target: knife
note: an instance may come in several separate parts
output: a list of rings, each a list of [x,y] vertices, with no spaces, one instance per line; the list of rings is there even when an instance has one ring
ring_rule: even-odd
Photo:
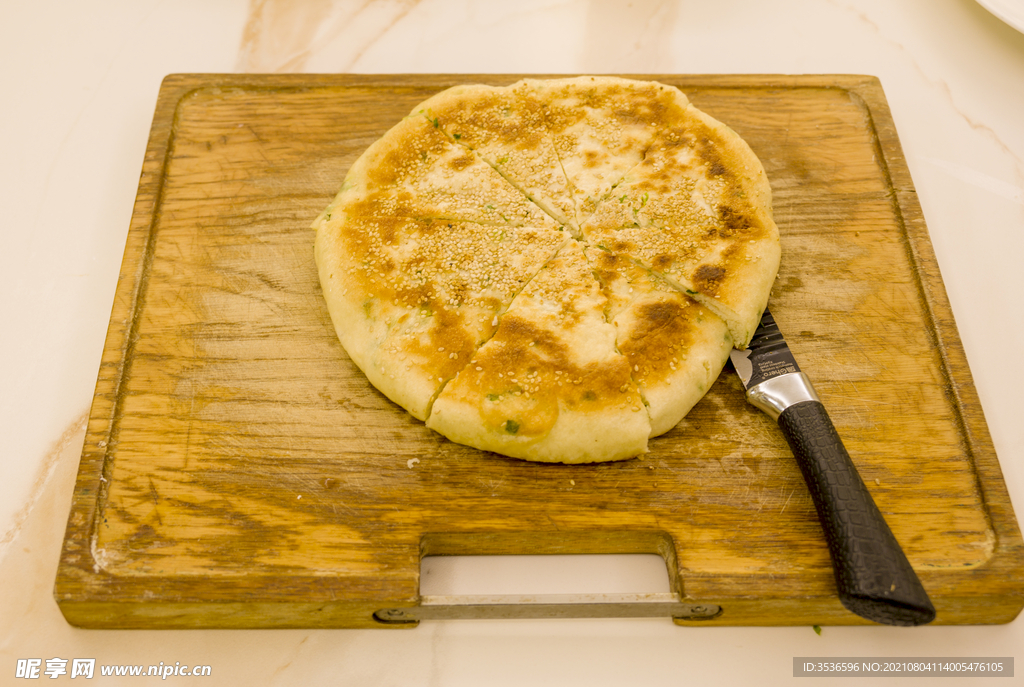
[[[913,626],[929,623],[935,618],[935,610],[925,590],[864,484],[809,379],[799,368],[770,311],[766,309],[747,349],[731,351],[731,360],[745,387],[747,400],[777,422],[792,450],[809,489],[824,532],[831,558],[840,600],[848,610],[869,620],[888,625]]]

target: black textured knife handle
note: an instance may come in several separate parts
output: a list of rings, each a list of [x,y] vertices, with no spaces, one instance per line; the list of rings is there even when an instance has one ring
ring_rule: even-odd
[[[935,610],[921,583],[854,466],[823,405],[817,401],[804,401],[788,407],[778,418],[778,422],[796,458],[808,486],[827,540],[841,602],[851,612],[875,622],[891,625],[911,626],[929,623],[935,616]]]

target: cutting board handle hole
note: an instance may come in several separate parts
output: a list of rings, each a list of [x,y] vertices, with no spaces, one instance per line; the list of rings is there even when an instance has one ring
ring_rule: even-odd
[[[670,579],[664,558],[657,554],[580,554],[576,555],[495,555],[473,556],[427,556],[421,560],[420,595],[427,596],[554,594],[642,594],[667,593],[671,591]]]

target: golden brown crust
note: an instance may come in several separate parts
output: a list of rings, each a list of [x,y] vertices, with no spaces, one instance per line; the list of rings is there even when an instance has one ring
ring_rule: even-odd
[[[573,194],[577,222],[582,225],[628,171],[640,163],[655,139],[670,110],[687,107],[686,97],[676,89],[656,82],[629,80],[615,77],[591,76],[590,77],[548,80],[525,80],[511,87],[528,89],[536,93],[543,110],[547,129]]]
[[[344,348],[376,387],[420,420],[425,419],[436,390],[462,368],[475,350],[494,333],[496,318],[565,239],[561,233],[532,227],[500,227],[442,220],[421,221],[405,218],[354,218],[338,213],[318,225],[316,247],[321,282],[332,318]]]
[[[530,89],[511,87],[502,88],[480,85],[451,88],[422,103],[413,112],[424,117],[454,141],[472,150],[511,184],[558,222],[578,232],[570,185],[565,176],[547,131],[542,104]]]
[[[585,462],[625,458],[645,451],[647,438],[668,431],[703,395],[720,371],[731,344],[746,345],[778,269],[779,245],[765,173],[749,148],[730,129],[693,108],[676,88],[601,76],[549,81],[524,80],[508,87],[468,86],[452,88],[426,101],[366,151],[353,166],[339,195],[315,222],[317,263],[330,312],[345,350],[378,389],[434,429],[456,441],[533,461]]]
[[[339,210],[352,217],[408,217],[416,219],[444,219],[500,225],[528,225],[559,228],[558,224],[509,184],[490,166],[468,149],[453,142],[423,117],[416,115],[405,118],[368,149],[349,170],[344,186],[327,211]]]
[[[650,148],[643,162],[632,170],[581,229],[588,242],[634,258],[670,280],[676,288],[692,296],[726,320],[737,346],[745,347],[764,308],[777,271],[781,252],[777,227],[771,217],[770,192],[762,166],[743,141],[730,130],[690,106],[674,113],[669,124]]]
[[[588,462],[620,459],[644,452],[651,427],[639,393],[631,378],[628,361],[615,350],[615,329],[605,321],[606,300],[593,278],[579,243],[569,240],[554,259],[539,272],[501,318],[495,336],[480,349],[466,368],[439,394],[427,425],[452,439],[483,449],[537,461]]]
[[[732,340],[725,322],[709,310],[672,287],[665,281],[621,255],[589,247],[587,253],[609,302],[607,316],[616,328],[616,346],[629,362],[633,378],[644,398],[651,420],[651,437],[658,436],[673,428],[704,395],[720,372],[732,347]]]

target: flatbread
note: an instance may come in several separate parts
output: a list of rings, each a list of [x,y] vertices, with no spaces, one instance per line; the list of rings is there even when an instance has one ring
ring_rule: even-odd
[[[622,255],[590,247],[586,251],[608,301],[606,316],[616,329],[616,347],[627,360],[650,417],[652,438],[672,429],[706,393],[720,373],[733,347],[733,340],[725,321],[690,297],[672,287],[667,281]]]
[[[498,316],[567,239],[561,231],[526,226],[504,227],[446,220],[418,220],[407,218],[358,218],[336,211],[317,225],[316,258],[325,299],[343,347],[375,387],[418,419],[425,420],[435,393],[469,361],[475,351],[495,333]]]
[[[515,188],[560,224],[568,227],[578,235],[580,227],[576,221],[571,189],[547,130],[542,104],[534,91],[521,82],[505,88],[485,86],[456,86],[429,99],[413,110],[455,142],[471,150],[492,167]]]
[[[654,144],[666,118],[671,111],[686,108],[688,101],[679,90],[656,82],[630,80],[612,77],[591,77],[586,79],[524,80],[522,86],[536,93],[545,117],[545,124],[572,192],[577,223],[582,225],[626,174],[643,160],[650,146]]]
[[[424,117],[412,115],[399,122],[388,134],[371,145],[350,170],[340,193],[325,212],[341,211],[352,217],[405,217],[417,219],[438,219],[475,222],[483,224],[524,226],[544,226],[559,230],[561,226],[503,178],[493,168],[464,146],[456,144]]]
[[[771,192],[761,165],[747,145],[729,128],[696,109],[678,90],[663,84],[606,77],[524,81],[506,87],[460,86],[441,92],[418,106],[355,161],[337,197],[315,221],[317,262],[326,302],[343,348],[376,388],[429,427],[458,443],[526,460],[574,463],[624,459],[646,452],[649,439],[671,430],[711,386],[733,346],[746,347],[766,302],[780,261],[779,233],[771,217]]]
[[[438,397],[426,425],[457,442],[519,458],[548,462],[589,462],[633,457],[645,451],[651,426],[627,358],[616,350],[616,328],[605,319],[606,299],[593,275],[579,243],[571,239],[536,275],[500,319],[497,331]]]
[[[751,339],[767,301],[781,258],[778,230],[771,215],[771,192],[764,169],[746,143],[728,127],[691,106],[671,112],[658,140],[648,150],[643,162],[632,169],[581,228],[586,243],[632,258],[666,278],[674,287],[696,299],[726,320],[736,346],[744,349]]]

